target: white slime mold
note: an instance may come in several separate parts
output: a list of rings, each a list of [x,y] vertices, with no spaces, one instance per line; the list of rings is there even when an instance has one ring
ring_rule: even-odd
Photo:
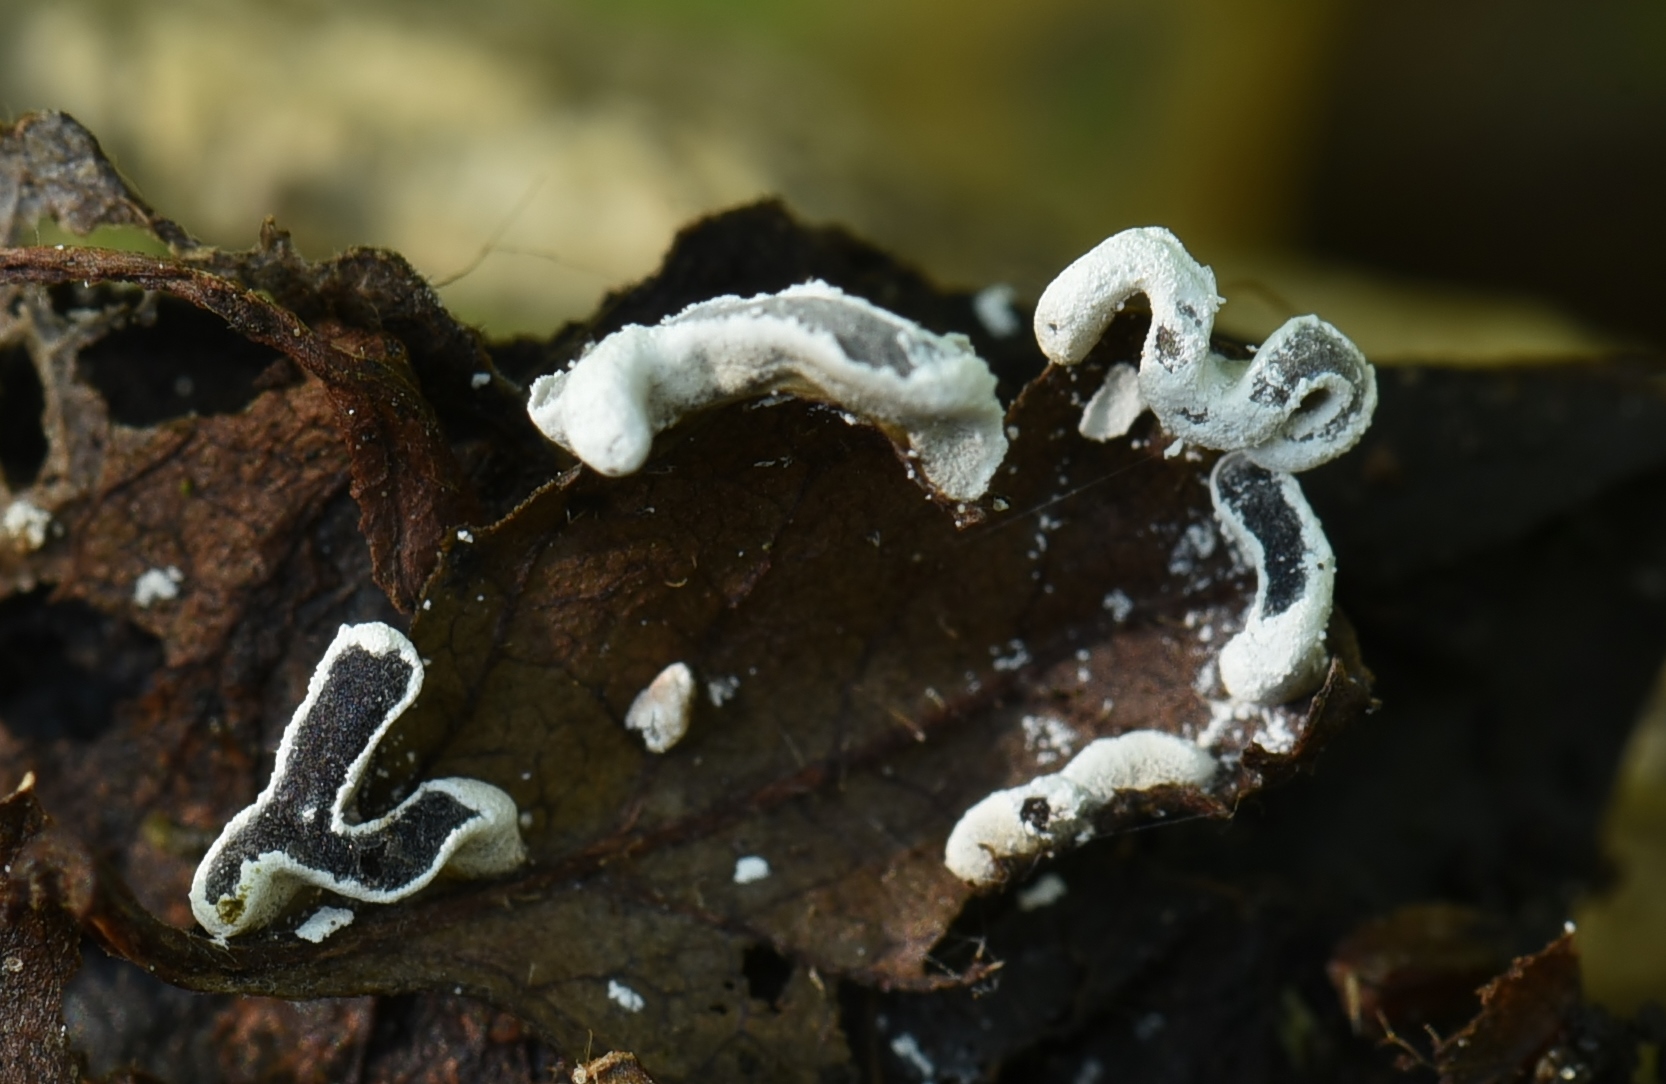
[[[783,393],[829,402],[871,423],[910,446],[926,479],[950,500],[972,500],[982,495],[1006,451],[1002,409],[995,395],[996,379],[962,334],[937,335],[904,318],[820,281],[746,299],[730,295],[698,303],[652,327],[628,325],[597,343],[568,371],[541,377],[532,386],[528,409],[532,420],[545,435],[603,474],[624,475],[639,469],[647,459],[653,437],[693,411],[749,397]]]
[[[966,812],[951,831],[945,850],[945,863],[952,873],[975,886],[998,884],[1003,874],[1003,863],[1036,856],[1075,843],[1092,832],[1091,817],[1121,791],[1149,789],[1161,785],[1205,785],[1218,768],[1214,757],[1191,742],[1159,730],[1139,730],[1093,741],[1057,773],[1039,776],[1020,786],[991,793]]]
[[[1035,334],[1043,351],[1054,364],[1071,365],[1083,360],[1130,298],[1144,293],[1153,313],[1138,372],[1138,392],[1169,432],[1194,445],[1223,451],[1246,450],[1256,462],[1271,469],[1298,471],[1323,463],[1352,447],[1367,429],[1377,401],[1374,370],[1350,340],[1316,316],[1295,317],[1276,330],[1246,363],[1214,354],[1210,342],[1214,316],[1223,300],[1216,295],[1214,273],[1194,260],[1168,230],[1143,227],[1114,235],[1066,268],[1044,291],[1034,315]],[[1099,428],[1089,420],[1108,407],[1096,396],[1084,412],[1084,433]],[[1127,392],[1119,383],[1100,392],[1125,404]]]
[[[1332,608],[1335,562],[1329,543],[1293,474],[1264,468],[1239,451],[1218,460],[1209,483],[1216,510],[1224,529],[1257,569],[1257,588],[1242,631],[1227,643],[1218,657],[1221,682],[1234,698],[1261,703],[1282,703],[1311,691],[1323,679],[1326,663],[1324,636]]]
[[[392,811],[372,821],[358,822],[352,815],[354,800],[375,748],[392,724],[416,699],[423,682],[423,664],[410,640],[385,624],[343,625],[312,675],[307,693],[281,738],[271,779],[252,805],[233,817],[198,866],[189,892],[193,915],[219,940],[257,928],[272,920],[300,888],[313,885],[362,902],[385,903],[405,898],[431,882],[444,866],[465,877],[503,873],[524,861],[514,801],[499,788],[474,779],[451,778],[426,781]]]
[[[1229,694],[1246,702],[1281,703],[1311,692],[1325,673],[1324,634],[1331,610],[1335,562],[1322,530],[1292,474],[1337,457],[1359,442],[1378,402],[1374,370],[1348,338],[1315,316],[1294,317],[1272,333],[1248,361],[1231,360],[1213,352],[1210,340],[1219,299],[1212,271],[1196,262],[1167,230],[1146,227],[1116,234],[1066,268],[1045,290],[1035,312],[1035,333],[1044,353],[1057,365],[1082,361],[1129,298],[1144,293],[1153,313],[1135,382],[1123,366],[1113,366],[1081,418],[1080,433],[1098,441],[1124,435],[1144,404],[1154,410],[1163,426],[1183,441],[1231,453],[1218,464],[1210,484],[1218,519],[1258,569],[1258,588],[1244,627],[1220,652],[1220,677]]]

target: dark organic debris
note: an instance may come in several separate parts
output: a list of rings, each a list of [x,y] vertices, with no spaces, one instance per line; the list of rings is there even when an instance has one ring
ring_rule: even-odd
[[[1631,1081],[1635,1067],[1635,1041],[1600,1010],[1586,1005],[1581,994],[1579,964],[1571,930],[1538,953],[1515,960],[1507,971],[1480,989],[1481,1011],[1465,1028],[1438,1043],[1431,1058],[1443,1084],[1500,1084],[1514,1080],[1614,1082]]]
[[[0,1080],[44,1084],[75,1084],[77,1077],[62,1020],[63,988],[79,964],[78,921],[86,905],[87,871],[71,845],[53,836],[32,789],[33,777],[25,777],[23,785],[0,802],[0,1020]]]

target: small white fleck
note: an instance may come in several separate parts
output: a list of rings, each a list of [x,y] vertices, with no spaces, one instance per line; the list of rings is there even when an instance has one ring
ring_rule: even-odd
[[[7,955],[4,960],[0,965],[8,973],[16,973],[21,972],[24,968],[24,962],[18,955]]]
[[[915,1038],[909,1033],[905,1033],[892,1039],[889,1045],[893,1054],[912,1068],[926,1081],[934,1080],[936,1075],[935,1064],[924,1052]]]
[[[141,608],[147,608],[159,601],[170,601],[177,598],[180,593],[179,585],[184,581],[183,573],[175,566],[170,566],[165,569],[153,568],[146,571],[135,581],[133,592],[133,602]]]
[[[22,498],[12,501],[0,521],[0,530],[16,542],[20,542],[27,551],[39,550],[44,544],[53,518],[51,513]]]
[[[1056,903],[1066,895],[1068,890],[1067,884],[1061,876],[1054,872],[1048,872],[1017,892],[1016,901],[1021,911],[1028,912],[1044,908]]]
[[[351,924],[355,918],[355,913],[348,909],[325,906],[319,909],[295,930],[296,937],[314,943],[320,943],[334,933]]]
[[[1563,927],[1565,934],[1572,934],[1576,932],[1576,924],[1571,920],[1565,920]]]
[[[1083,1061],[1077,1072],[1072,1084],[1098,1084],[1104,1078],[1105,1070],[1104,1065],[1098,1058],[1090,1057]]]
[[[1021,721],[1026,751],[1032,754],[1038,766],[1045,766],[1069,757],[1074,753],[1079,734],[1062,720],[1052,716],[1026,715]]]
[[[613,979],[608,979],[607,994],[609,999],[627,1011],[633,1013],[641,1012],[645,1006],[645,1000],[641,995],[631,988]]]
[[[735,695],[740,683],[740,677],[733,675],[715,678],[708,682],[707,687],[708,697],[713,706],[721,706]]]
[[[464,543],[473,543],[475,540],[473,534],[469,530],[463,529],[459,529],[456,533],[457,539]]]
[[[1135,606],[1132,600],[1122,589],[1116,589],[1104,596],[1102,607],[1110,613],[1114,621],[1120,624],[1126,621]]]
[[[422,609],[425,611],[431,611],[432,607],[432,599],[424,599],[422,603]]]
[[[1017,292],[1009,284],[1002,283],[992,285],[978,292],[973,299],[974,313],[990,335],[1000,339],[1010,338],[1020,330],[1021,322],[1013,307]]]
[[[1184,439],[1177,439],[1164,450],[1163,455],[1164,459],[1173,459],[1180,455],[1186,448]]]
[[[1031,658],[1023,641],[1018,639],[1008,641],[1009,654],[1000,655],[1002,649],[997,645],[988,649],[994,658],[992,664],[997,671],[1013,671],[1021,668],[1030,662]]]
[[[301,822],[311,824],[316,817],[317,813],[316,807],[308,807],[300,812],[300,816]]]
[[[766,859],[756,855],[748,855],[737,859],[733,874],[734,883],[740,885],[751,884],[768,878],[772,871]]]
[[[475,372],[471,377],[471,387],[475,389],[479,389],[488,385],[491,381],[491,377],[489,373],[485,372]]]
[[[522,811],[518,816],[518,822],[521,829],[526,830],[531,828],[533,824],[533,814],[529,811]]]

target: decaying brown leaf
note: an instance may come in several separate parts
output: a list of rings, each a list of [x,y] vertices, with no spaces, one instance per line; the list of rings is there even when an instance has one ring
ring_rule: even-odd
[[[1420,1036],[1427,1027],[1448,1034],[1472,1018],[1478,1007],[1476,990],[1503,969],[1509,960],[1508,941],[1500,921],[1482,911],[1449,904],[1409,905],[1358,927],[1337,946],[1326,968],[1356,1034],[1382,1039],[1387,1032]]]
[[[78,1077],[62,1019],[63,987],[80,963],[75,896],[79,895],[74,870],[58,869],[41,849],[53,846],[49,836],[42,836],[47,821],[33,792],[32,777],[26,777],[22,786],[0,802],[0,1020],[0,1080],[74,1084]]]
[[[613,1052],[587,1063],[574,1067],[571,1074],[572,1084],[653,1084],[652,1078],[648,1076],[631,1053]]]
[[[1519,1079],[1558,1079],[1561,1070],[1582,1061],[1578,1051],[1561,1048],[1582,1005],[1578,958],[1570,931],[1536,954],[1516,959],[1508,970],[1480,990],[1481,1012],[1465,1027],[1439,1044],[1433,1059],[1444,1084],[1488,1084]],[[1590,1074],[1575,1070],[1561,1079],[1577,1079]]]
[[[37,550],[0,557],[0,596],[52,583],[56,605],[80,604],[155,638],[162,658],[149,692],[86,757],[45,741],[15,747],[89,788],[98,798],[76,824],[104,856],[86,928],[106,948],[190,989],[306,998],[450,990],[485,999],[528,1022],[572,1059],[590,1043],[635,1053],[657,1080],[822,1080],[848,1065],[833,983],[925,991],[984,978],[999,961],[950,968],[932,955],[972,891],[943,868],[943,842],[958,816],[985,794],[1050,770],[1091,740],[1146,727],[1209,741],[1224,769],[1210,789],[1164,787],[1113,803],[1097,820],[1100,833],[1171,819],[1229,816],[1242,799],[1308,761],[1326,736],[1368,703],[1368,680],[1344,620],[1332,622],[1333,665],[1322,689],[1301,703],[1253,711],[1227,704],[1212,678],[1212,658],[1237,625],[1254,585],[1217,540],[1206,485],[1211,456],[1161,457],[1150,438],[1095,445],[1075,432],[1081,401],[1111,363],[1137,356],[1141,322],[1120,320],[1088,363],[1031,380],[1008,413],[1012,451],[984,502],[951,506],[914,480],[904,451],[834,410],[796,400],[717,409],[664,435],[644,472],[613,480],[574,468],[529,432],[517,389],[397,256],[364,251],[309,265],[270,224],[252,253],[215,253],[158,226],[174,257],[38,247],[0,250],[0,288],[12,309],[0,343],[25,342],[52,396],[51,468],[30,490],[63,532]],[[365,589],[369,577],[404,611],[428,668],[424,697],[381,750],[373,807],[420,778],[457,774],[497,784],[516,798],[533,861],[510,879],[445,888],[399,906],[368,909],[321,946],[297,941],[288,925],[223,947],[185,929],[183,881],[209,835],[258,790],[262,764],[332,621],[380,614]],[[953,310],[919,280],[846,240],[826,243],[771,208],[749,209],[685,233],[658,278],[609,302],[593,324],[567,331],[520,376],[551,369],[622,321],[649,322],[705,295],[775,288],[814,274],[949,331]],[[112,423],[74,368],[78,351],[155,304],[140,289],[187,301],[290,360],[307,380],[271,379],[241,411],[132,428]],[[95,180],[18,206],[6,236],[29,214],[152,224],[76,125],[25,120],[0,136],[14,190],[31,191],[37,161]],[[668,664],[687,664],[701,687],[688,738],[661,756],[621,724],[632,699]],[[178,569],[177,597],[141,606],[133,586],[148,570]],[[1013,390],[1042,366],[1032,347],[1003,346],[1001,374]],[[78,284],[87,318],[77,324],[44,287]],[[242,1020],[249,1037],[301,1027],[277,1013]],[[767,990],[747,976],[759,955],[779,961],[785,976]],[[343,537],[343,490],[359,504],[359,536]],[[112,766],[135,756],[149,775],[136,787]],[[763,858],[768,877],[736,877],[740,858]]]

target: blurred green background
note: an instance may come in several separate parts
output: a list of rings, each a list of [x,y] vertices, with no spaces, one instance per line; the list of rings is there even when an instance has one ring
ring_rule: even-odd
[[[676,226],[704,212],[775,192],[811,219],[845,223],[956,286],[1008,282],[1032,297],[1060,266],[1107,234],[1130,225],[1166,224],[1221,275],[1229,328],[1259,335],[1293,312],[1320,308],[1378,357],[1555,356],[1651,332],[1666,219],[1658,193],[1666,149],[1666,3],[1368,0],[854,0],[784,4],[750,0],[366,0],[350,5],[311,0],[0,0],[0,108],[62,107],[90,125],[150,200],[214,243],[245,247],[269,212],[315,257],[357,242],[394,246],[437,281],[454,309],[495,333],[542,332],[589,309],[604,290],[649,272]]]
[[[350,5],[313,0],[0,0],[0,111],[63,108],[91,127],[127,175],[158,208],[214,244],[245,248],[270,213],[316,258],[360,242],[404,251],[459,314],[495,335],[547,332],[654,267],[677,226],[705,212],[776,193],[811,220],[843,223],[953,286],[1009,283],[1031,298],[1060,267],[1111,232],[1133,225],[1166,224],[1220,274],[1224,327],[1256,337],[1296,312],[1321,311],[1381,362],[1531,362],[1659,348],[1666,283],[1666,4],[1658,0],[984,0],[852,0],[790,3],[739,0],[366,0]],[[1623,861],[1622,894],[1583,915],[1593,991],[1622,1007],[1665,993],[1666,849],[1661,707],[1624,773],[1610,846]]]

